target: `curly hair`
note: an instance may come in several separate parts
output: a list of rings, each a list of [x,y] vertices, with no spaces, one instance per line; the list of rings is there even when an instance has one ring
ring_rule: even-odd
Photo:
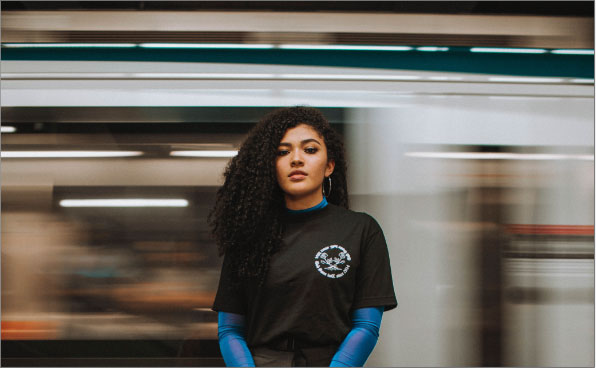
[[[315,108],[300,106],[278,109],[266,115],[250,131],[235,157],[230,160],[224,173],[224,185],[217,190],[215,205],[209,215],[209,221],[220,255],[225,255],[233,271],[232,278],[236,280],[255,278],[259,280],[259,285],[263,284],[268,271],[271,257],[279,248],[283,234],[282,217],[286,210],[284,194],[277,181],[275,165],[279,143],[288,129],[304,124],[309,125],[323,137],[327,150],[328,160],[335,160],[335,167],[331,177],[333,187],[326,201],[349,209],[346,176],[347,167],[343,143],[340,135],[334,130],[321,112]]]

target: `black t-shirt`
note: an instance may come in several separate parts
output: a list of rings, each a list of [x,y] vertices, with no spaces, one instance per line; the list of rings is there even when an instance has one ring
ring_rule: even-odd
[[[247,346],[254,347],[267,344],[279,338],[290,336],[312,345],[340,344],[351,329],[350,315],[357,308],[384,306],[386,311],[397,306],[392,280],[388,250],[382,230],[374,218],[365,213],[351,211],[331,203],[319,210],[295,214],[289,213],[284,216],[284,233],[281,249],[272,256],[270,269],[263,287],[259,288],[256,281],[236,284],[231,281],[229,265],[225,257],[213,310],[244,315],[246,319]]]

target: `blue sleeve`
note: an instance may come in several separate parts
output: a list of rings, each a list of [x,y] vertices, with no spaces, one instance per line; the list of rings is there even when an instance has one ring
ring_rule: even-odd
[[[243,367],[255,367],[254,360],[248,347],[244,336],[245,324],[245,318],[243,315],[223,312],[218,312],[218,337],[221,352],[225,362],[226,366]]]
[[[352,367],[363,366],[376,344],[379,334],[379,330],[384,307],[368,307],[355,310],[352,315],[352,328],[338,349],[331,362],[330,367]]]

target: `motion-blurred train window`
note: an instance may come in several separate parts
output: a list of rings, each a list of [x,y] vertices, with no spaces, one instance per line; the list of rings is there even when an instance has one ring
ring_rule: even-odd
[[[2,365],[68,365],[72,366],[223,365],[217,342],[217,314],[210,309],[215,295],[221,261],[207,222],[226,165],[248,132],[263,115],[275,108],[157,108],[14,107],[2,109],[2,124],[13,126],[17,131],[3,135],[2,185]],[[342,132],[342,109],[323,109],[334,126]]]

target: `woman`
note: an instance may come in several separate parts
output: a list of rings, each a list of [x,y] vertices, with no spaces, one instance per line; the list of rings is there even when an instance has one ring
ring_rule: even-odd
[[[346,178],[346,163],[342,141],[319,110],[307,107],[292,107],[277,110],[264,117],[253,129],[235,157],[231,160],[224,174],[225,182],[218,192],[210,220],[221,255],[225,255],[218,289],[213,308],[218,314],[218,327],[220,347],[227,366],[362,366],[375,346],[383,311],[396,307],[387,247],[381,228],[369,214],[349,211]]]

